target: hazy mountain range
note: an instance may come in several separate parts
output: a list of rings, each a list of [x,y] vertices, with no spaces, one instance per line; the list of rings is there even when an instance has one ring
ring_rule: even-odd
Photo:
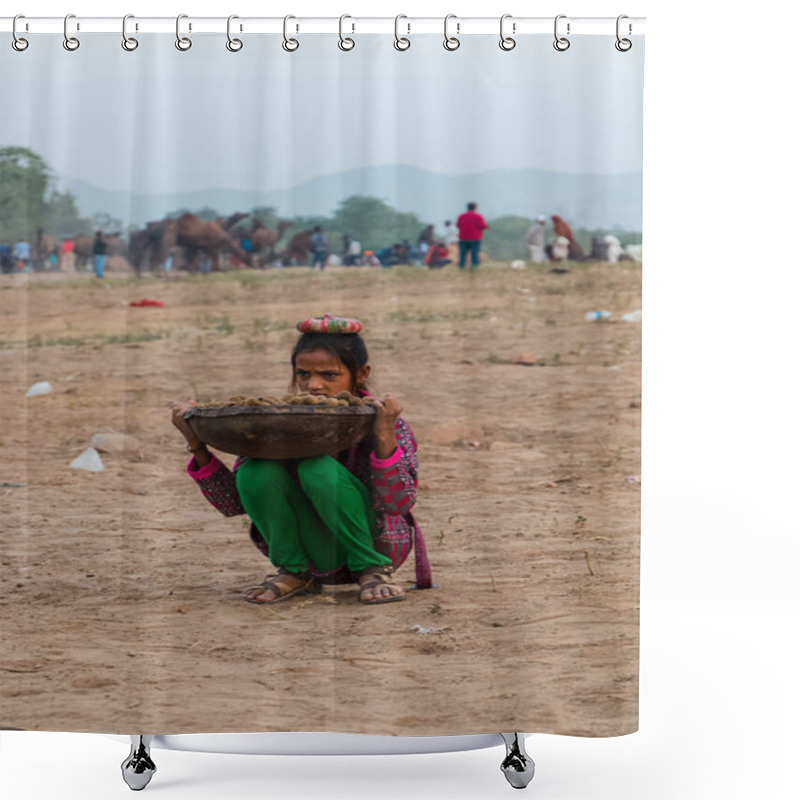
[[[441,175],[419,168],[400,165],[386,165],[345,171],[316,177],[286,189],[257,191],[221,188],[163,193],[130,192],[107,190],[67,175],[57,176],[58,189],[73,192],[83,216],[104,212],[122,221],[124,228],[163,218],[166,214],[181,208],[196,210],[209,206],[223,215],[260,206],[274,206],[282,216],[331,216],[341,201],[353,195],[365,195],[380,198],[399,211],[416,213],[422,222],[440,225],[443,220],[457,216],[471,199],[478,202],[480,211],[489,219],[510,215],[533,217],[539,214],[559,214],[575,228],[620,228],[633,231],[641,231],[642,172],[613,175],[578,175],[531,169],[496,169],[468,175]]]

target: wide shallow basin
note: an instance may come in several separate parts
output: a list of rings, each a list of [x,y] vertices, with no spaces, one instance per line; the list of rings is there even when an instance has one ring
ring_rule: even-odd
[[[377,413],[374,406],[278,405],[244,405],[212,408],[192,408],[185,416],[196,435],[210,446],[223,452],[246,457],[268,459],[307,458],[333,454],[349,448],[363,440],[371,431]]]

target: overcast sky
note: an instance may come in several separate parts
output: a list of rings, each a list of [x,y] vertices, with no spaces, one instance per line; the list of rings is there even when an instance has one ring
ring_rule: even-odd
[[[0,145],[26,145],[44,157],[54,170],[106,188],[156,192],[221,187],[270,190],[291,186],[316,175],[381,164],[407,164],[446,174],[472,173],[494,168],[529,167],[574,173],[621,173],[641,170],[641,106],[643,45],[621,55],[613,48],[614,36],[574,36],[569,52],[555,52],[551,37],[527,37],[510,53],[500,51],[495,35],[464,37],[459,51],[445,52],[440,35],[417,35],[409,52],[395,52],[390,35],[361,35],[353,52],[339,52],[335,35],[305,36],[297,53],[285,53],[276,36],[248,37],[241,53],[229,54],[219,34],[196,35],[191,51],[177,52],[172,34],[143,35],[138,50],[129,54],[120,47],[120,35],[86,34],[77,52],[65,52],[60,35],[37,35],[26,52],[17,54],[10,46],[1,48],[0,101],[2,105]]]

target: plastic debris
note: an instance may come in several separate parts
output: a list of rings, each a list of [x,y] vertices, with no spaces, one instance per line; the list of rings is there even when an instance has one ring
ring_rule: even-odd
[[[413,625],[409,630],[413,633],[424,635],[435,634],[433,635],[444,633],[445,628],[441,627],[435,628],[437,627],[426,628],[420,625]]]
[[[511,268],[514,269],[524,269],[525,267],[525,262],[521,260],[515,260],[511,262]]]
[[[25,395],[30,397],[48,394],[53,392],[53,387],[48,381],[41,381],[33,384]]]
[[[151,299],[143,299],[138,301],[131,301],[128,305],[135,307],[144,307],[149,306],[158,307],[162,307],[165,305],[162,301]]]
[[[585,314],[585,321],[598,321],[607,320],[611,318],[613,312],[602,310],[598,311],[590,311]]]
[[[623,315],[622,320],[629,322],[638,322],[642,320],[642,310],[636,310],[636,311]]]
[[[96,472],[103,471],[104,468],[102,460],[98,452],[93,447],[89,447],[71,462],[70,467],[85,470],[89,472]]]

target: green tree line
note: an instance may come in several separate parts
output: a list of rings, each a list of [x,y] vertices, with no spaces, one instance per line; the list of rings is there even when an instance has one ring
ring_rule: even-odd
[[[121,222],[104,213],[84,217],[71,193],[58,191],[53,185],[51,171],[45,160],[29,149],[20,147],[0,147],[0,234],[6,243],[24,239],[34,242],[37,229],[62,237],[99,230],[118,231],[122,229]],[[415,245],[421,231],[430,222],[421,219],[414,213],[398,211],[379,198],[356,195],[344,199],[331,216],[308,216],[280,217],[277,209],[270,207],[255,207],[237,226],[239,235],[245,235],[255,217],[268,227],[276,229],[281,218],[291,223],[278,247],[286,243],[294,234],[318,226],[328,234],[331,251],[340,253],[344,250],[344,236],[358,240],[363,248],[375,251],[406,239]],[[529,254],[524,237],[532,221],[526,217],[510,215],[487,220],[490,226],[484,237],[486,254],[494,260],[526,259]],[[591,248],[591,238],[611,233],[617,236],[623,245],[642,242],[640,233],[617,230],[589,230],[578,228],[573,230],[578,241],[588,253]],[[206,207],[198,209],[178,209],[166,216],[177,217],[187,212],[208,220],[226,217],[215,209]],[[442,232],[438,223],[437,234]]]

